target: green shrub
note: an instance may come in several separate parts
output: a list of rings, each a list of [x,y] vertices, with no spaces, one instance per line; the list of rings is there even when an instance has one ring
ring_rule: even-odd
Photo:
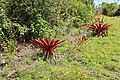
[[[120,6],[119,4],[119,8],[114,14],[114,16],[120,16]]]
[[[102,7],[102,14],[110,16],[113,16],[116,11],[118,10],[119,6],[115,3],[111,3],[103,2],[102,5],[101,9]]]
[[[53,0],[55,1],[47,0],[38,0],[34,1],[34,0],[33,1],[29,0],[9,0],[9,2],[7,8],[7,16],[10,18],[12,18],[12,21],[16,21],[22,25],[24,24],[28,26],[30,26],[31,22],[31,20],[34,20],[36,16],[36,15],[40,14],[42,19],[46,20],[48,22],[53,25],[58,25],[64,22],[65,22],[72,17],[74,17],[77,19],[77,22],[80,20],[79,24],[80,23],[87,22],[86,19],[91,16],[91,14],[90,16],[92,10],[90,9],[94,8],[90,6],[93,6],[93,1],[90,2],[92,3],[88,6],[87,7],[85,3],[84,5],[81,1],[73,0]],[[81,18],[79,19],[76,18]]]
[[[37,37],[42,38],[47,36],[43,36],[43,34],[46,35],[45,33],[48,31],[47,35],[52,33],[50,32],[57,31],[60,26],[63,26],[67,28],[74,27],[79,27],[86,24],[90,19],[92,15],[93,9],[93,1],[88,2],[89,4],[89,5],[84,2],[79,1],[75,0],[53,0],[55,1],[47,0],[38,0],[34,1],[28,0],[8,0],[8,3],[6,7],[7,11],[6,9],[7,18],[8,17],[10,18],[12,22],[17,23],[18,23],[23,26],[24,25],[26,25],[29,30],[25,35],[25,36],[29,35],[30,38],[25,40],[28,40],[32,38],[30,37],[34,38]],[[59,31],[54,34],[57,35],[57,33],[61,33]],[[66,29],[61,27],[62,33],[63,31],[62,29]],[[67,31],[68,32],[69,32],[68,28]],[[65,30],[64,32],[66,32]]]
[[[43,18],[40,18],[36,20],[37,21],[32,22],[30,28],[31,32],[35,33],[33,34],[35,35],[31,37],[33,38],[37,38],[35,37],[40,38],[48,38],[52,37],[53,29],[50,28],[52,27],[50,27],[48,22],[47,21],[42,19]]]
[[[25,26],[21,26],[21,25],[17,23],[13,23],[7,18],[6,18],[3,23],[2,25],[1,23],[0,34],[0,40],[1,44],[0,45],[3,45],[3,50],[4,48],[5,52],[9,52],[10,49],[10,53],[11,52],[13,51],[13,47],[15,50],[16,41],[19,42],[17,41],[22,42],[25,40],[23,39],[22,39],[24,35],[27,30],[27,27]],[[8,50],[6,50],[8,47],[9,45],[9,49]]]
[[[11,21],[8,17],[7,19],[6,12],[6,8],[5,8],[7,4],[7,1],[5,0],[0,0],[0,51],[4,51],[10,53],[15,51],[15,41],[20,40],[21,40],[21,36],[23,35],[25,31],[25,27],[22,27],[20,24],[11,22]]]
[[[0,0],[0,44],[5,36],[4,35],[4,31],[3,33],[2,28],[5,28],[5,26],[2,26],[4,23],[6,17],[5,14],[5,4],[4,0]]]
[[[9,18],[12,18],[12,22],[13,21],[20,23],[22,25],[27,25],[29,27],[31,23],[31,20],[32,22],[35,18],[36,20],[36,15],[40,14],[44,20],[50,21],[49,20],[51,17],[50,16],[52,13],[50,9],[53,5],[54,7],[54,5],[51,0],[31,0],[33,1],[29,0],[9,0],[9,1],[6,7],[7,9],[6,13]]]
[[[30,0],[0,0],[0,39],[1,43],[3,41],[7,42],[7,41],[11,40],[19,42],[26,42],[33,38],[39,37],[40,38],[44,38],[57,37],[62,34],[63,35],[64,35],[69,32],[71,27],[80,27],[88,23],[93,15],[93,0],[87,1],[69,0]],[[29,34],[29,38],[28,36]]]

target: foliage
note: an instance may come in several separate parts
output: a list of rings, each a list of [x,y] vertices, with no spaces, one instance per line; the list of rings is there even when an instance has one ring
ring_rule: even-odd
[[[17,0],[9,0],[9,2],[7,8],[7,16],[12,18],[12,21],[16,21],[22,25],[24,24],[28,26],[30,26],[31,23],[30,22],[34,20],[36,17],[37,19],[36,15],[40,14],[42,19],[47,21],[47,22],[52,24],[50,25],[56,25],[56,26],[60,24],[63,24],[65,20],[66,23],[70,18],[75,17],[77,19],[79,17],[81,19],[79,23],[80,23],[82,19],[83,22],[81,23],[86,22],[87,22],[86,19],[90,17],[92,13],[92,7],[89,7],[84,4],[80,1],[74,0],[64,0],[66,1],[60,0],[55,0],[53,1],[49,0],[45,1],[47,0],[43,0],[37,1],[39,0],[34,1],[34,0],[33,1],[27,0],[15,1]],[[90,5],[88,6],[93,6],[93,4],[88,4]],[[92,3],[94,1],[90,2]],[[79,21],[78,19],[77,22]]]
[[[4,0],[0,0],[0,6],[1,4],[0,9],[0,48],[1,46],[0,51],[4,51],[10,53],[15,52],[14,49],[15,51],[16,42],[14,41],[19,41],[20,42],[25,40],[23,38],[22,40],[22,35],[23,37],[26,31],[27,33],[28,28],[24,25],[22,26],[18,23],[12,22],[11,19],[6,16],[6,8],[8,1]]]
[[[112,23],[113,25],[110,30],[110,36],[102,38],[94,37],[93,37],[87,42],[74,48],[73,44],[74,38],[73,40],[73,35],[69,34],[69,38],[68,35],[63,36],[62,38],[67,40],[65,44],[64,42],[62,46],[54,53],[58,53],[56,55],[56,64],[52,63],[48,63],[44,61],[40,58],[36,60],[33,60],[33,57],[39,57],[34,54],[37,54],[36,50],[30,50],[29,52],[25,51],[18,53],[12,58],[13,60],[13,62],[7,61],[9,62],[7,65],[0,67],[2,69],[1,71],[0,78],[1,80],[8,79],[27,80],[25,79],[33,80],[31,79],[40,80],[62,80],[60,79],[69,80],[93,80],[107,80],[112,79],[119,80],[120,65],[119,64],[120,61],[119,56],[120,52],[119,44],[120,42],[118,41],[119,37],[119,27],[120,23],[119,22],[120,18],[112,17],[108,17],[104,16],[104,21],[105,19],[107,23]],[[0,60],[8,60],[5,55],[1,57]],[[28,48],[25,50],[29,50],[29,46]],[[74,32],[71,33],[75,34]]]
[[[41,18],[36,21],[32,22],[31,26],[30,27],[31,32],[35,34],[34,35],[30,37],[34,38],[38,37],[41,38],[48,38],[52,37],[53,30],[54,29],[50,28],[49,23]]]
[[[119,6],[115,3],[111,3],[103,2],[101,7],[102,11],[102,14],[110,16],[114,16],[114,13],[118,10]]]
[[[84,44],[75,46],[75,45],[76,40],[73,38],[81,34],[77,33],[76,35],[76,32],[78,32],[79,28],[72,28],[72,34],[69,34],[62,36],[58,36],[60,40],[61,37],[63,37],[61,38],[67,41],[63,43],[62,46],[55,51],[54,54],[56,61],[56,63],[53,62],[49,63],[48,63],[38,56],[39,50],[39,49],[32,49],[31,44],[25,44],[29,46],[23,48],[20,52],[15,54],[11,59],[13,60],[11,62],[8,58],[12,56],[5,53],[1,53],[0,56],[0,63],[5,63],[5,65],[1,66],[0,67],[0,80],[62,80],[60,79],[67,80],[119,80],[120,76],[119,77],[120,69],[120,64],[119,66],[120,60],[120,46],[119,48],[120,40],[119,34],[120,28],[119,29],[120,21],[119,23],[120,19],[119,17],[110,17],[104,16],[104,21],[105,19],[106,23],[110,23],[113,24],[113,25],[109,31],[109,36],[101,38],[99,37],[91,37],[90,40],[85,42]]]
[[[3,46],[5,53],[0,53],[0,80],[62,80],[115,80],[119,80],[120,64],[119,66],[120,60],[119,56],[120,54],[120,50],[119,43],[120,45],[119,36],[120,27],[119,29],[120,21],[120,17],[108,17],[104,16],[106,21],[106,22],[114,24],[113,25],[110,30],[109,36],[102,38],[97,37],[93,37],[87,42],[81,45],[75,46],[74,36],[78,35],[82,32],[76,33],[82,29],[80,27],[88,23],[92,15],[92,10],[93,0],[79,0],[81,1],[75,0],[21,0],[0,0],[0,50]],[[87,27],[94,33],[99,36],[103,36],[107,35],[107,31],[110,26],[109,24],[105,24],[100,18],[94,18],[95,22]],[[12,55],[7,53],[11,53],[15,52],[15,48],[18,41],[23,43],[31,38],[35,38],[38,37],[41,39],[34,39],[30,41],[34,45],[39,48],[39,49],[31,49],[32,48],[30,44],[25,44],[29,46],[19,46],[17,49],[19,53],[16,53]],[[44,58],[49,58],[54,55],[57,62],[46,63],[42,58],[38,56],[39,50],[43,51]],[[64,40],[60,41],[60,38],[67,40],[63,45],[54,52],[60,43],[64,42]],[[80,41],[83,42],[88,39],[84,36],[76,38]],[[54,32],[59,40],[53,40],[55,39],[50,40],[54,34]],[[66,33],[66,35],[60,35]],[[71,31],[69,34],[69,29]],[[20,51],[21,47],[23,49]]]
[[[53,57],[53,51],[58,47],[58,43],[59,44],[65,41],[66,40],[60,41],[61,40],[56,40],[56,42],[53,38],[51,41],[47,39],[46,40],[39,39],[35,40],[30,40],[30,42],[42,50],[44,55],[45,55],[45,58],[49,58],[51,54]]]
[[[2,48],[1,49],[5,47],[6,47],[8,46],[3,43],[9,44],[7,45],[10,46],[9,43],[10,42],[12,41],[12,43],[17,43],[15,41],[23,42],[25,40],[21,38],[25,35],[26,31],[27,33],[28,28],[25,26],[22,27],[21,25],[16,23],[12,23],[7,17],[6,20],[5,18],[3,24],[1,24],[0,33],[0,40],[1,44],[0,45],[3,45],[1,46]],[[16,45],[12,46],[11,45],[11,49],[13,46],[15,50],[15,47],[14,46]]]
[[[114,16],[120,16],[120,6],[119,4],[119,8],[114,14]]]
[[[107,24],[103,22],[103,18],[102,20],[98,19],[97,18],[97,23],[89,24],[87,27],[88,29],[92,31],[95,35],[100,36],[107,36],[108,34],[109,26],[110,28],[111,24]],[[95,18],[95,20],[96,20],[96,19]]]
[[[2,30],[3,27],[1,26],[4,24],[6,16],[5,15],[5,4],[4,0],[0,0],[0,43],[1,43],[3,39],[5,36],[4,37],[4,32]],[[5,29],[5,26],[4,27]]]
[[[82,36],[80,37],[75,38],[82,43],[83,43],[87,40],[89,39],[85,36]]]
[[[103,23],[103,17],[100,21],[100,18],[93,18],[93,20],[97,23]]]
[[[0,39],[1,45],[3,45],[2,41],[8,42],[6,41],[13,40],[14,42],[21,43],[27,42],[30,40],[36,38],[42,38],[46,39],[55,38],[65,34],[69,33],[72,27],[80,27],[88,23],[93,15],[93,10],[94,12],[93,5],[93,0],[92,0],[89,2],[88,1],[84,2],[85,1],[71,0],[32,0],[0,0]],[[87,4],[86,3],[86,2],[89,3]],[[28,36],[29,34],[29,38]],[[3,46],[0,46],[1,47]]]
[[[15,48],[16,44],[11,38],[9,41],[8,39],[6,43],[6,41],[3,42],[3,46],[4,52],[6,52],[10,54],[14,54],[15,52]]]

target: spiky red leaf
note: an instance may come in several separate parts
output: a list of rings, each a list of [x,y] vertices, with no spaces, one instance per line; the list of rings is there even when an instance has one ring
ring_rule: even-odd
[[[42,45],[42,46],[44,49],[44,51],[47,47],[48,46],[45,41],[41,39],[42,40],[39,40]]]
[[[53,38],[50,43],[50,45],[51,45],[55,42]]]
[[[84,41],[88,40],[88,38],[84,36],[82,36],[75,39],[77,39],[77,40],[83,43],[84,43]]]
[[[89,26],[88,24],[88,28],[93,31],[96,30],[96,26],[94,24],[90,24]]]
[[[37,40],[30,40],[31,43],[38,47],[39,47],[39,43],[40,44]]]

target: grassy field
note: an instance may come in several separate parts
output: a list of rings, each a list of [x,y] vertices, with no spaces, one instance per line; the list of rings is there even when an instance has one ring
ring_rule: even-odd
[[[75,39],[76,36],[79,36],[79,29],[72,29],[70,33],[67,35],[59,37],[61,39],[65,39],[66,41],[61,45],[59,49],[56,50],[54,54],[55,58],[55,62],[53,59],[48,60],[48,62],[45,61],[44,62],[42,57],[38,56],[39,50],[37,49],[31,49],[30,45],[27,46],[22,49],[19,53],[13,54],[1,54],[0,60],[4,62],[6,62],[6,64],[0,67],[0,80],[120,80],[120,17],[108,17],[104,16],[105,22],[107,22],[109,24],[113,24],[110,29],[109,32],[109,36],[105,37],[92,37],[84,43],[82,44],[77,43],[77,42]]]

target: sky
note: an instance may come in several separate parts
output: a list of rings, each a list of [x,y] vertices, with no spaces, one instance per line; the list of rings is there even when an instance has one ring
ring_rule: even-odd
[[[97,4],[101,4],[103,2],[114,2],[114,0],[98,0],[94,0],[94,2],[97,6]],[[118,3],[120,4],[120,0],[119,1]],[[116,1],[118,0],[115,0]]]

